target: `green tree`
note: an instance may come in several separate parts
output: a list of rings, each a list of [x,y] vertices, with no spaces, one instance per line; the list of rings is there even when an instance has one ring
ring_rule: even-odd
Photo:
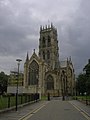
[[[82,74],[79,74],[76,82],[76,88],[80,95],[81,92],[83,96],[84,92],[86,92],[89,96],[90,92],[90,60],[89,58],[88,62],[87,66],[86,64],[83,70],[84,71],[86,72]]]
[[[79,74],[77,78],[76,84],[76,88],[79,94],[81,93],[83,95],[86,91],[86,83],[87,79],[86,81],[86,75],[84,74]]]
[[[84,68],[83,70],[87,73],[85,73],[86,75],[86,90],[87,94],[90,94],[90,60],[89,58],[88,63]]]
[[[8,79],[8,75],[7,75],[3,72],[1,72],[0,75],[0,94],[2,94],[7,91],[7,87]]]

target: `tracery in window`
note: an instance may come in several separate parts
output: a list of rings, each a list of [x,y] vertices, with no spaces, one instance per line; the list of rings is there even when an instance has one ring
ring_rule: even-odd
[[[47,90],[53,90],[54,88],[54,81],[52,76],[50,74],[47,78],[46,84],[47,88]]]
[[[39,65],[38,64],[34,59],[29,66],[29,75],[28,84],[31,85],[37,85],[38,84],[39,70]]]

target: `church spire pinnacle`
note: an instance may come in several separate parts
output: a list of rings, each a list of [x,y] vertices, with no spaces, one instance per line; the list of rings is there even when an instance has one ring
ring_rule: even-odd
[[[26,61],[30,60],[29,59],[28,53],[27,51]]]
[[[35,54],[35,49],[33,50],[34,52]]]
[[[51,28],[53,28],[53,23],[51,21]]]

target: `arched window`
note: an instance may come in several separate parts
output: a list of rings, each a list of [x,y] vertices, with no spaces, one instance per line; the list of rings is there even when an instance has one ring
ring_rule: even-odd
[[[45,37],[43,37],[42,42],[42,47],[45,47],[46,45]]]
[[[47,78],[46,84],[47,88],[47,90],[53,90],[54,88],[54,81],[52,76],[50,74]]]
[[[50,59],[50,53],[51,52],[47,51],[47,59]]]
[[[49,35],[48,34],[48,39],[47,44],[49,48],[51,45],[51,39]]]
[[[45,52],[43,50],[43,58],[45,61]]]
[[[38,63],[34,60],[33,60],[30,65],[29,68],[29,74],[28,85],[37,85],[38,83],[39,71],[39,67]]]

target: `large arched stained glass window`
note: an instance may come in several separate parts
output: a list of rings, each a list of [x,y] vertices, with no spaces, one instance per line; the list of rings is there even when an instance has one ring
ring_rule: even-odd
[[[34,59],[29,66],[29,75],[28,84],[31,85],[37,85],[38,84],[39,70],[39,65],[38,64]]]
[[[46,83],[47,89],[48,90],[53,90],[54,88],[54,81],[52,76],[50,75],[48,76],[47,77]]]

